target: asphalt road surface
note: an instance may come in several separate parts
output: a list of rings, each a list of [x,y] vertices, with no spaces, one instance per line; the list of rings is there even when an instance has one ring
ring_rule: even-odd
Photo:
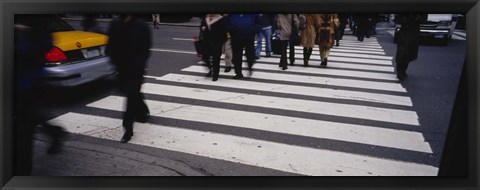
[[[382,22],[377,28],[378,34],[359,43],[348,31],[339,46],[332,49],[327,68],[319,68],[320,62],[318,48],[314,49],[309,66],[303,67],[302,47],[296,47],[296,63],[283,72],[279,66],[279,55],[267,58],[262,55],[255,65],[253,73],[243,72],[246,77],[241,80],[233,80],[233,70],[228,73],[223,72],[224,60],[218,82],[206,77],[207,69],[194,52],[192,37],[198,34],[197,27],[163,26],[158,30],[152,30],[154,41],[143,88],[152,119],[146,124],[135,123],[133,139],[127,144],[118,143],[124,132],[121,123],[124,99],[115,87],[112,79],[107,79],[71,89],[63,89],[50,92],[45,101],[51,121],[64,127],[72,134],[66,142],[65,151],[56,155],[46,155],[43,151],[49,142],[39,133],[36,138],[35,175],[156,175],[255,175],[374,176],[433,176],[437,175],[466,50],[465,32],[457,31],[446,47],[427,42],[421,44],[418,60],[411,63],[407,71],[409,78],[399,83],[394,72],[394,61],[396,46],[393,42],[392,27]],[[70,23],[79,29],[79,21]],[[54,167],[56,163],[62,163],[63,167]],[[100,23],[105,29],[109,23]]]

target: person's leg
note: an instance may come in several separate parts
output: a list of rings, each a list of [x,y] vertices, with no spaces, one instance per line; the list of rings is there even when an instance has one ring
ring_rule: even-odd
[[[234,64],[234,68],[236,76],[233,78],[239,78],[243,77],[242,72],[242,65],[243,51],[242,40],[240,39],[233,38],[231,39],[232,55],[232,63]]]
[[[254,38],[253,36],[250,38],[245,40],[244,43],[245,51],[247,59],[248,67],[249,67],[249,71],[251,71],[254,63],[255,61],[255,57],[254,42]]]
[[[321,67],[325,66],[324,57],[325,59],[325,48],[321,48],[320,46],[319,50],[321,61]]]
[[[289,43],[289,55],[290,65],[293,65],[295,61],[295,46],[291,43]]]
[[[271,44],[272,29],[271,27],[266,29],[265,28],[264,32],[266,44],[266,57],[271,57],[271,51],[272,53]]]
[[[324,67],[326,67],[328,63],[328,59],[330,52],[330,48],[325,48],[324,51],[324,59],[321,60],[324,60]]]
[[[212,60],[213,74],[212,72],[213,79],[211,80],[215,81],[218,80],[220,68],[220,62],[221,56],[222,44],[213,43],[215,44],[213,45]]]
[[[263,30],[259,32],[258,31],[257,38],[257,42],[255,48],[255,59],[259,59],[260,57],[260,55],[262,47],[262,40],[264,36],[264,30]]]
[[[228,38],[224,45],[224,49],[225,59],[224,57],[225,62],[225,66],[226,66],[225,72],[229,72],[231,70],[232,66],[232,55],[231,40],[229,39]]]
[[[305,47],[303,49],[303,54],[304,66],[307,66],[308,64],[309,58],[308,53],[308,49],[309,48]]]
[[[280,60],[279,67],[282,67],[282,71],[283,70],[287,69],[287,64],[288,66],[287,59],[287,51],[288,43],[290,43],[286,40],[282,40],[281,43],[281,56]]]

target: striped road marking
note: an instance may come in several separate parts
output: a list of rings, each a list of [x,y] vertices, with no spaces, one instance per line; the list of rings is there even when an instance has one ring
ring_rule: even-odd
[[[391,56],[386,55],[376,38],[370,38],[358,43],[353,36],[345,36],[340,47],[333,47],[327,69],[319,68],[318,48],[315,49],[309,67],[297,66],[289,66],[288,71],[281,71],[278,67],[279,59],[278,55],[268,58],[262,56],[254,66],[255,70],[251,76],[245,76],[253,80],[232,80],[233,73],[220,73],[221,77],[216,83],[203,76],[207,71],[206,67],[194,63],[190,66],[179,71],[161,76],[144,76],[150,80],[142,86],[142,91],[148,95],[146,102],[153,117],[187,121],[195,127],[171,126],[146,123],[135,123],[135,134],[129,143],[179,152],[237,163],[305,175],[326,176],[435,176],[438,172],[438,167],[401,159],[397,160],[386,154],[407,152],[413,156],[412,160],[421,160],[433,153],[429,143],[419,131],[422,127],[405,88],[398,83],[395,75]],[[121,119],[71,112],[52,119],[53,122],[65,127],[69,132],[118,141],[124,133]],[[273,141],[252,138],[249,133],[239,134],[233,129],[252,130],[273,135],[285,135],[295,141],[309,138],[318,141],[319,146],[295,145],[277,140]],[[85,105],[91,109],[103,110],[107,112],[124,112],[125,97],[110,95]],[[342,152],[343,148],[335,149],[321,148],[324,142],[335,145],[371,148],[379,147],[365,153]],[[152,48],[150,51],[196,55],[196,52],[189,51]],[[193,104],[188,101],[175,103],[166,101],[163,97],[193,100],[201,100]],[[209,124],[232,133],[214,132],[205,129]],[[298,59],[302,58],[302,47],[295,47]],[[246,110],[246,106],[260,109],[257,111]],[[174,38],[174,40],[190,41],[191,39]],[[261,109],[270,109],[271,113],[264,113]],[[315,100],[311,98],[324,98],[329,100]],[[210,102],[216,102],[215,106],[210,106]],[[279,110],[283,115],[276,115]],[[303,119],[303,114],[310,115]],[[283,94],[278,97],[275,93]]]

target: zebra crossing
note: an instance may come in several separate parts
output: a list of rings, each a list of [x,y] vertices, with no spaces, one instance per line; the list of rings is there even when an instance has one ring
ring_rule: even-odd
[[[374,37],[366,39],[363,43],[357,41],[351,36],[345,36],[340,46],[332,48],[327,69],[319,68],[320,62],[318,48],[314,49],[308,68],[303,66],[301,47],[296,47],[296,64],[283,71],[278,67],[279,56],[275,55],[269,58],[262,56],[254,66],[252,75],[248,75],[242,80],[232,80],[234,72],[226,73],[221,71],[219,80],[214,82],[204,76],[208,69],[199,63],[163,76],[147,76],[143,88],[153,121],[146,123],[135,123],[133,139],[128,143],[174,151],[241,164],[305,175],[324,176],[436,176],[439,168],[427,160],[433,154],[432,149],[421,133],[419,119],[406,90],[397,80],[393,68],[392,61],[393,57],[386,55],[378,41]],[[118,141],[124,133],[121,118],[95,114],[99,112],[71,112],[50,120],[64,127],[70,132],[100,138]],[[116,113],[121,113],[124,109],[124,97],[112,95],[85,105],[86,109]],[[163,119],[179,121],[176,125],[166,122],[157,122]],[[183,126],[182,121],[188,122],[194,126]]]

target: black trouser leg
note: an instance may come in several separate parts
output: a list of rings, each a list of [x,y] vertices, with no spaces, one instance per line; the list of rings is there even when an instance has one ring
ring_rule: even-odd
[[[293,65],[295,61],[295,46],[291,43],[288,44],[289,48],[289,56],[290,64]]]
[[[240,75],[242,75],[242,68],[243,50],[243,43],[241,39],[233,38],[231,38],[232,54],[232,62],[234,65],[235,74]]]
[[[255,36],[253,36],[244,40],[245,54],[246,52],[247,61],[249,69],[251,69],[252,68],[255,61],[255,55],[254,40]]]
[[[211,50],[212,52],[212,74],[213,78],[218,78],[220,70],[220,62],[222,51],[222,45],[224,44],[220,44],[214,43]]]
[[[288,41],[286,40],[282,40],[281,43],[281,57],[280,61],[279,66],[283,68],[287,68],[287,51]]]
[[[123,81],[126,86],[127,106],[126,111],[124,114],[123,121],[123,125],[126,130],[127,133],[133,134],[133,124],[135,120],[136,117],[140,117],[145,115],[148,111],[148,108],[143,100],[143,95],[140,91],[142,82],[142,79],[128,79]]]

